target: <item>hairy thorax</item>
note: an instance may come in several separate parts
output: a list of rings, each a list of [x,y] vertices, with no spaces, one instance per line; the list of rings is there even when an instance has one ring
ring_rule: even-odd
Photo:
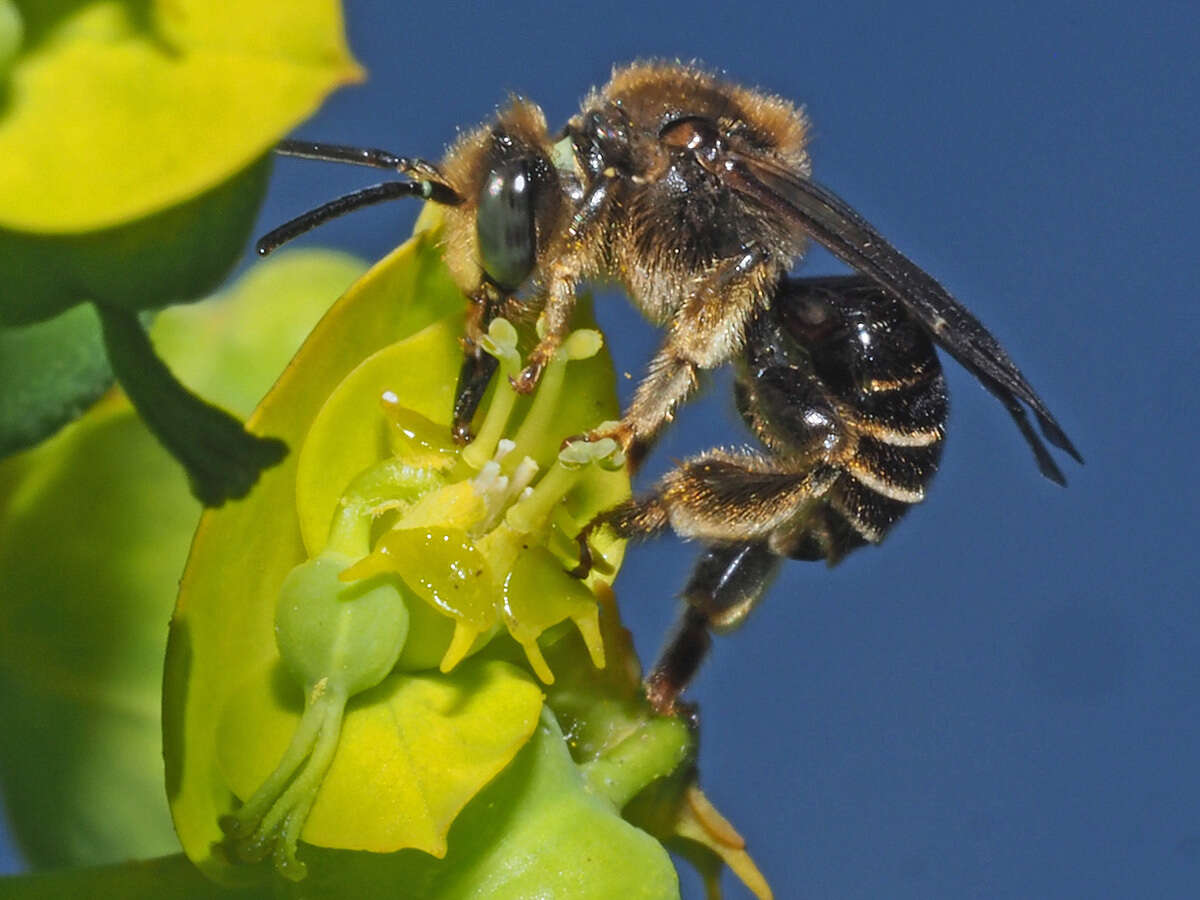
[[[603,92],[592,94],[569,128],[590,139],[597,152],[585,160],[585,178],[602,177],[605,168],[622,172],[605,224],[605,259],[596,261],[599,272],[623,285],[643,312],[657,324],[670,320],[703,284],[711,287],[738,280],[738,265],[750,255],[771,282],[803,251],[804,242],[797,232],[733,189],[698,162],[693,147],[682,146],[664,137],[674,127],[693,120],[711,128],[712,145],[768,155],[798,173],[810,168],[805,146],[807,123],[801,111],[788,102],[726,83],[700,70],[649,62],[622,69]]]

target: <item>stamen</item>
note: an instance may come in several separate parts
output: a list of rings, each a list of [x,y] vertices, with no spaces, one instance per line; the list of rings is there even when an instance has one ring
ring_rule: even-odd
[[[498,460],[511,451],[511,447],[503,452],[498,448],[494,459],[485,464],[479,475],[473,480],[473,484],[486,504],[487,516],[477,527],[471,530],[473,535],[477,537],[492,531],[498,524],[514,498],[524,493],[537,475],[539,468],[535,461],[527,457],[519,464],[510,476],[500,474],[501,470]]]
[[[517,398],[517,394],[508,386],[508,378],[518,376],[522,366],[520,355],[516,350],[518,337],[515,329],[506,319],[498,318],[491,322],[488,332],[480,341],[481,347],[500,362],[500,377],[490,405],[475,440],[462,450],[461,457],[471,468],[480,469],[489,460],[493,458]]]
[[[575,546],[570,534],[578,529],[562,503],[594,463],[612,469],[624,462],[619,444],[611,439],[572,442],[560,451],[550,468],[542,473],[532,451],[545,451],[545,435],[552,430],[561,400],[567,362],[595,356],[603,344],[598,331],[584,329],[568,334],[551,360],[514,436],[504,437],[518,396],[503,379],[494,391],[477,439],[458,455],[470,468],[429,472],[443,481],[438,488],[415,493],[392,528],[377,540],[374,550],[340,574],[343,580],[355,580],[388,572],[401,576],[413,591],[454,621],[454,630],[438,666],[448,673],[474,649],[488,630],[503,625],[525,652],[531,668],[544,683],[553,683],[553,674],[539,648],[538,639],[551,626],[570,619],[575,624],[596,667],[603,667],[605,658],[595,597],[588,585],[568,575],[561,560],[571,558]],[[384,411],[395,426],[401,459],[416,451],[423,459],[439,460],[443,444],[437,426],[400,407],[401,399],[391,392],[383,397]],[[501,363],[502,376],[519,374],[521,364],[515,329],[505,319],[495,319],[480,345]],[[445,554],[452,562],[453,579],[441,568],[426,571]],[[465,475],[464,481],[444,480]]]
[[[593,329],[580,329],[567,336],[543,373],[532,404],[514,437],[516,448],[515,458],[520,459],[527,455],[532,455],[533,448],[544,439],[544,435],[551,432],[564,379],[567,362],[587,359],[597,354],[603,345],[603,339],[599,332]]]
[[[619,452],[619,445],[610,438],[595,442],[574,441],[561,450],[555,463],[535,487],[530,495],[524,498],[510,508],[505,518],[506,523],[517,532],[527,533],[541,528],[555,507],[575,485],[589,464],[615,457]]]

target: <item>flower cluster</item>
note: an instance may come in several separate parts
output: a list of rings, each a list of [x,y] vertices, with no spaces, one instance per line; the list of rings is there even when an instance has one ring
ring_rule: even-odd
[[[596,548],[607,564],[582,581],[569,573],[578,561],[577,532],[597,514],[629,496],[628,476],[614,442],[567,442],[616,416],[615,377],[598,332],[584,324],[564,342],[533,396],[519,396],[504,376],[521,370],[520,348],[535,339],[502,319],[493,322],[483,346],[500,361],[500,375],[479,410],[476,441],[464,448],[450,442],[449,418],[461,352],[462,300],[439,264],[434,236],[424,231],[361,280],[326,317],[250,422],[299,448],[242,503],[207,512],[196,537],[171,629],[165,681],[164,723],[168,789],[177,830],[187,855],[211,877],[230,885],[282,875],[303,882],[305,896],[344,895],[355,884],[404,883],[418,896],[456,897],[477,878],[492,896],[678,896],[678,882],[666,845],[697,862],[712,886],[724,860],[763,897],[768,895],[740,840],[695,788],[693,735],[682,720],[654,716],[641,693],[637,665],[608,592],[624,547],[610,536]]]

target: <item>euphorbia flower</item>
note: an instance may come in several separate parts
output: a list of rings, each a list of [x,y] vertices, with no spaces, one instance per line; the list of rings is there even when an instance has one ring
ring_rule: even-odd
[[[475,443],[460,449],[448,438],[452,393],[459,363],[463,302],[443,272],[431,234],[424,231],[373,270],[330,312],[251,421],[301,448],[245,502],[207,513],[197,535],[172,626],[166,681],[165,719],[168,784],[177,828],[188,855],[216,879],[232,884],[270,874],[243,862],[271,854],[281,875],[304,877],[295,842],[308,843],[309,893],[337,872],[340,885],[384,868],[427,897],[465,896],[477,880],[493,896],[528,896],[563,875],[613,880],[585,895],[677,896],[677,882],[662,845],[620,818],[620,809],[652,783],[671,777],[654,833],[669,838],[692,813],[691,734],[680,720],[654,717],[640,695],[630,649],[601,624],[600,606],[623,550],[617,543],[599,548],[611,569],[580,582],[568,573],[578,559],[573,536],[592,516],[628,495],[628,481],[614,443],[560,443],[617,415],[613,373],[598,333],[584,326],[566,341],[532,398],[518,397],[501,376],[480,409]],[[520,370],[519,333],[498,319],[485,342],[505,372]],[[529,765],[550,767],[549,783],[517,774]],[[504,845],[515,858],[538,857],[513,868],[495,855]],[[493,826],[499,802],[511,819],[502,834]],[[551,811],[574,808],[572,830]],[[573,722],[569,742],[560,734],[564,714]],[[621,684],[619,703],[601,687]],[[608,738],[579,743],[585,731]],[[607,681],[595,675],[616,663]],[[470,815],[481,802],[491,813]]]

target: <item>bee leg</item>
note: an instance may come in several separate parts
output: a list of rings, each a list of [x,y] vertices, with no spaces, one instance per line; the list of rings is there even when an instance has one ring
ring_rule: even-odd
[[[572,258],[555,264],[548,275],[547,298],[539,321],[540,339],[527,358],[525,367],[517,377],[510,379],[513,389],[520,393],[531,393],[536,386],[545,368],[570,330],[570,322],[576,303],[575,274],[578,270],[576,263]]]
[[[460,444],[468,444],[473,438],[470,425],[498,365],[497,359],[483,351],[480,341],[497,312],[497,299],[484,289],[476,295],[471,297],[462,342],[464,358],[456,386],[451,429],[454,440]]]
[[[665,476],[648,496],[629,500],[600,514],[580,532],[581,562],[573,574],[586,575],[592,559],[586,541],[598,527],[607,527],[623,538],[651,537],[670,528],[682,538],[702,540],[707,546],[683,593],[688,607],[646,681],[647,694],[655,709],[667,715],[675,710],[678,697],[695,674],[708,649],[711,631],[723,632],[738,627],[759,600],[776,571],[780,559],[788,555],[809,524],[810,515],[837,478],[837,469],[820,461],[772,458],[717,450],[693,458]]]
[[[652,707],[661,715],[672,715],[677,712],[678,698],[697,672],[711,645],[711,631],[721,632],[737,627],[762,596],[778,569],[780,558],[765,541],[709,545],[700,558],[682,594],[687,605],[645,680],[645,690]]]
[[[649,373],[640,384],[627,413],[619,422],[579,435],[571,435],[562,442],[564,446],[574,440],[596,441],[610,439],[616,441],[624,453],[629,473],[635,474],[656,440],[660,430],[673,416],[675,408],[694,392],[697,385],[697,366],[675,356],[664,349],[652,361]]]
[[[630,499],[598,515],[579,532],[577,539],[583,548],[594,531],[606,526],[622,538],[649,538],[670,529],[682,538],[699,540],[709,543],[734,543],[765,540],[782,556],[804,526],[808,512],[837,479],[837,469],[820,463],[804,463],[743,453],[714,450],[692,458],[664,476],[648,495]],[[573,574],[583,577],[590,571],[590,548]]]
[[[466,351],[456,387],[452,424],[452,436],[457,444],[469,444],[474,436],[470,427],[471,422],[498,366],[498,360],[477,347]]]
[[[657,714],[667,716],[676,715],[678,711],[679,697],[698,671],[711,646],[711,636],[708,629],[708,623],[702,612],[688,605],[678,619],[665,645],[643,683],[644,690],[648,701]]]
[[[695,391],[698,385],[698,372],[703,366],[685,356],[669,342],[652,360],[649,373],[639,385],[632,401],[618,428],[627,434],[625,449],[628,456],[640,459],[647,453],[663,426],[673,419],[676,411]],[[715,368],[728,360],[723,359],[712,363]]]
[[[645,498],[632,498],[595,516],[576,536],[580,554],[579,564],[570,573],[576,577],[585,578],[596,566],[589,542],[592,534],[600,528],[607,527],[623,538],[649,538],[665,532],[670,526],[669,511],[661,487]]]
[[[666,340],[651,364],[618,428],[626,439],[622,443],[628,457],[635,463],[649,451],[662,428],[697,388],[699,371],[713,369],[725,364],[741,350],[747,325],[753,315],[766,304],[780,273],[767,251],[751,246],[742,255],[729,260],[708,274],[671,320]]]
[[[585,257],[579,251],[568,254],[554,265],[546,275],[546,300],[542,315],[541,325],[543,329],[538,345],[530,352],[525,369],[512,382],[514,389],[521,393],[529,393],[534,389],[545,367],[568,332],[576,300],[576,284],[581,272],[588,268]],[[586,247],[586,237],[593,224],[600,220],[623,176],[614,170],[608,170],[599,177],[580,201],[578,210],[568,228],[568,239],[575,247]]]

